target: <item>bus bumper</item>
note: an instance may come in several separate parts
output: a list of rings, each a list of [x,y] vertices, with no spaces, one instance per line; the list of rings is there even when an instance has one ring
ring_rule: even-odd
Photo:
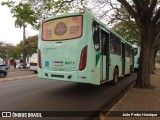
[[[38,72],[38,77],[41,78],[48,80],[57,80],[68,81],[75,82],[84,83],[88,83],[92,84],[99,85],[99,82],[97,83],[92,80],[91,79],[91,72],[86,70],[84,71],[54,71],[42,69],[39,69]]]

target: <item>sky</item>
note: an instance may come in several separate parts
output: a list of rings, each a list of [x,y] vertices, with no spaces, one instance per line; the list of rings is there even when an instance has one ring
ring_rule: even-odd
[[[19,43],[20,43],[21,40],[23,40],[23,29],[21,28],[22,29],[18,28],[15,28],[15,18],[13,18],[11,12],[10,14],[10,9],[6,6],[1,6],[1,1],[0,4],[0,41],[7,43],[11,43],[11,44],[15,45]],[[34,36],[34,35],[38,34],[38,31],[33,30],[31,26],[29,25],[27,25],[26,33],[26,37],[30,36]]]

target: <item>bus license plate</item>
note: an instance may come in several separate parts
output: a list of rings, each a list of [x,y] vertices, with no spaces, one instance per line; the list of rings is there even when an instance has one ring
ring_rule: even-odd
[[[54,61],[54,66],[63,66],[63,62],[60,62],[56,61],[55,63]]]

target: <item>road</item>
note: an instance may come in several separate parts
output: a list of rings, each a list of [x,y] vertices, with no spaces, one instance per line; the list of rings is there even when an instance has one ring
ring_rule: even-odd
[[[120,80],[116,86],[113,86],[108,83],[99,86],[87,84],[83,84],[70,82],[58,81],[45,80],[37,78],[37,77],[26,79],[20,80],[8,81],[0,82],[0,111],[98,111],[102,110],[107,107],[111,104],[111,101],[114,101],[116,95],[117,97],[128,85],[134,81],[136,77],[136,73],[133,73],[129,76],[127,76]],[[66,120],[66,118],[61,118],[59,117],[54,119],[59,120],[64,119]],[[72,120],[69,117],[68,120]],[[82,119],[84,118],[80,118],[78,119]]]

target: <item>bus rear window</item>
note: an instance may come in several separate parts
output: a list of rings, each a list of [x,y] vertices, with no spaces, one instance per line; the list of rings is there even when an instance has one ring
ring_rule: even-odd
[[[70,17],[60,18],[44,22],[43,21],[42,30],[42,40],[50,41],[53,40],[67,40],[75,38],[81,37],[82,33],[82,16],[72,16]]]

